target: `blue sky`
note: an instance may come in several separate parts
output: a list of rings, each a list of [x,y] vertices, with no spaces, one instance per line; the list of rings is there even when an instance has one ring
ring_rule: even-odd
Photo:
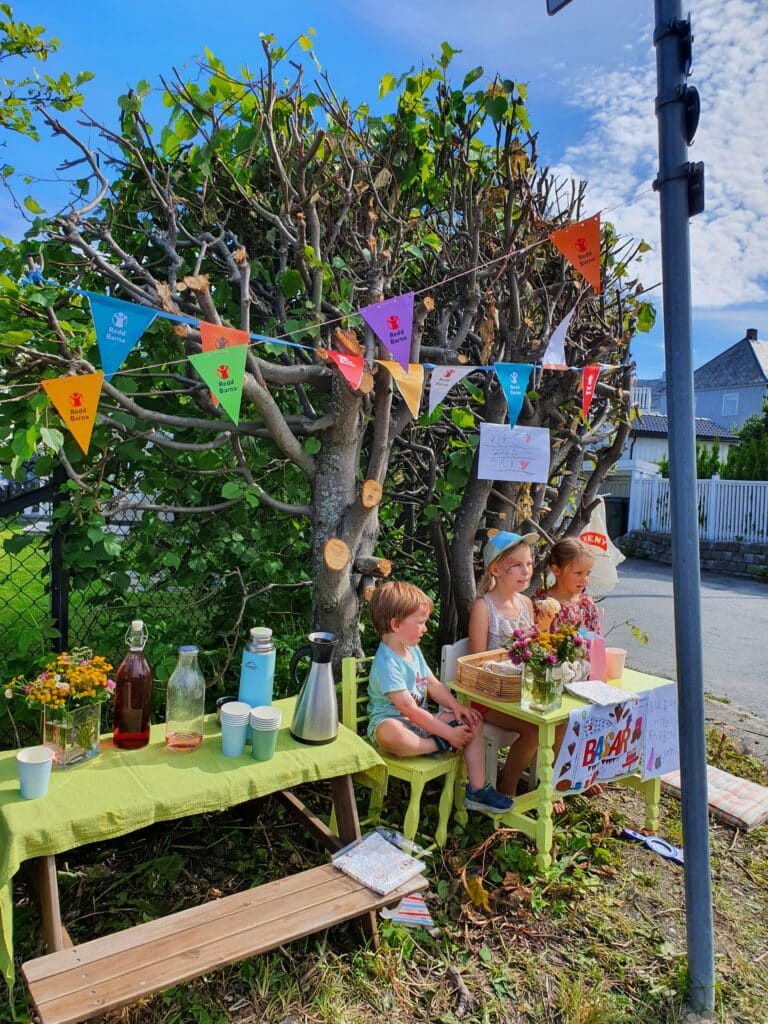
[[[464,51],[455,59],[456,77],[475,65],[528,84],[532,123],[538,131],[540,159],[562,173],[590,181],[588,211],[611,208],[646,193],[608,214],[622,234],[645,238],[655,248],[644,257],[642,277],[647,287],[660,280],[658,197],[646,191],[656,172],[655,59],[652,43],[653,0],[576,0],[554,17],[547,17],[545,0],[337,0],[213,5],[196,0],[175,4],[144,0],[38,0],[33,6],[16,2],[16,16],[45,26],[63,44],[52,68],[93,71],[97,78],[86,87],[86,110],[96,118],[116,122],[116,97],[142,78],[154,83],[173,66],[194,68],[194,59],[206,46],[228,65],[259,65],[259,32],[273,32],[284,46],[312,26],[316,31],[316,54],[338,91],[354,101],[375,101],[379,80],[385,72],[400,72],[429,59],[443,39]],[[691,222],[694,314],[694,365],[699,366],[743,337],[749,326],[768,339],[768,45],[768,4],[763,0],[689,0],[695,38],[692,79],[702,96],[702,117],[690,159],[706,162],[707,210]],[[50,179],[62,152],[48,146],[8,144],[0,159],[43,179]],[[664,368],[661,315],[651,336],[638,336],[633,348],[640,376],[659,376]],[[0,232],[18,236],[23,230],[17,214],[5,203],[0,204]],[[54,186],[39,184],[30,189],[38,196]]]

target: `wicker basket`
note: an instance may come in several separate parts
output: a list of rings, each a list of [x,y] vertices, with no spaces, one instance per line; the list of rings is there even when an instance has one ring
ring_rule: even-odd
[[[488,670],[484,670],[482,666],[488,662],[501,661],[507,658],[508,652],[505,648],[460,657],[457,661],[457,681],[461,689],[465,690],[475,695],[489,697],[503,701],[520,702],[522,675],[500,675]]]

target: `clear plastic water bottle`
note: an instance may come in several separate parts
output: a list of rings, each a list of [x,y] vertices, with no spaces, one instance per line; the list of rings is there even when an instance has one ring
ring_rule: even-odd
[[[202,742],[205,707],[205,680],[199,668],[197,658],[199,650],[196,646],[179,646],[177,664],[168,682],[166,712],[166,735],[165,744],[168,749],[180,752],[195,750]]]
[[[147,745],[150,737],[150,726],[153,674],[144,652],[148,634],[143,620],[133,620],[126,635],[128,649],[115,674],[116,687],[114,698],[113,735],[114,746],[121,749],[138,749]]]
[[[272,701],[276,654],[275,647],[272,637],[272,630],[266,627],[252,627],[249,632],[249,638],[242,656],[238,696],[238,700],[245,702],[253,707],[270,705]]]

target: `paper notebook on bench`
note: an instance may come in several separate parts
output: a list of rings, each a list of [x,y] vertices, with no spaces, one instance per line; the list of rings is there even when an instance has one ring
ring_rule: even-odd
[[[378,832],[372,832],[355,843],[344,848],[333,855],[332,862],[336,867],[365,886],[382,895],[394,890],[407,881],[425,870],[425,864],[392,844]]]

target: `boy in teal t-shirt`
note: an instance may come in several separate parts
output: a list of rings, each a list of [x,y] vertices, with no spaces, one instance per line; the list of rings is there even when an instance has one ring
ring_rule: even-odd
[[[469,780],[466,788],[465,807],[500,815],[512,807],[512,799],[485,782],[484,745],[482,719],[478,712],[459,703],[450,691],[431,673],[418,646],[434,604],[423,591],[411,584],[388,582],[377,587],[370,601],[369,615],[381,641],[373,661],[368,684],[368,736],[375,745],[390,755],[401,756],[431,755],[454,749],[462,750]],[[444,709],[434,715],[427,707],[428,696]]]

